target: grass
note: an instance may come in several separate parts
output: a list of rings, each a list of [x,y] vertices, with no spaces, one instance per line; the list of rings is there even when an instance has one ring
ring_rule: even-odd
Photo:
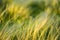
[[[19,4],[14,4],[13,2],[9,4],[6,4],[4,9],[4,6],[3,9],[1,6],[0,8],[1,12],[0,10],[0,40],[60,40],[60,1],[58,0],[54,0],[50,1],[49,0],[45,1],[40,1],[38,4],[36,0],[35,2],[30,2],[27,6],[23,6]]]

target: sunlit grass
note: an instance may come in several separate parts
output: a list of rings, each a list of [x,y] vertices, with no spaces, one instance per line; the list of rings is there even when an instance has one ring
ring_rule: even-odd
[[[5,7],[4,12],[3,10],[0,14],[0,40],[60,40],[60,3],[59,5],[58,0],[54,0],[50,3],[45,4],[47,3],[44,4],[45,0],[42,4],[37,4],[37,1],[36,3],[32,5],[31,3],[29,4],[27,5],[29,6],[23,6],[19,4],[16,4],[12,3],[7,6],[6,4],[6,9]],[[48,0],[47,2],[49,2]],[[35,5],[36,4],[38,5]]]

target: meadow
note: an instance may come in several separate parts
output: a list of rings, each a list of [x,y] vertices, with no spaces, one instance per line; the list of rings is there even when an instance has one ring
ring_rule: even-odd
[[[31,0],[30,2],[26,1],[28,2],[24,5],[24,1],[22,5],[22,3],[18,3],[18,1],[20,0],[16,1],[18,0],[15,0],[15,3],[14,0],[0,0],[0,40],[60,40],[60,0],[42,0],[36,1],[38,0],[33,1]]]

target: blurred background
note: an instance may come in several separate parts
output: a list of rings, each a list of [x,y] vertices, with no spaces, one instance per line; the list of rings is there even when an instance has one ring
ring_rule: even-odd
[[[0,40],[60,40],[60,0],[0,0]]]

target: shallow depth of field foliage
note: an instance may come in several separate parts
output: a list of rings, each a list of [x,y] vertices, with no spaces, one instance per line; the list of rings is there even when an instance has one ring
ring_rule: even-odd
[[[0,0],[0,40],[60,40],[60,0]]]

